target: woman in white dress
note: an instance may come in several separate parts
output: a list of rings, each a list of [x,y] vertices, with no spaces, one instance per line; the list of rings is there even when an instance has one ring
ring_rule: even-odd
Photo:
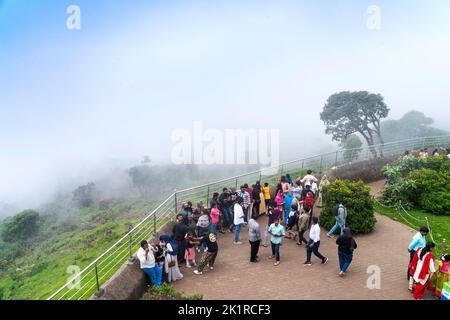
[[[171,240],[171,238],[167,235],[162,235],[160,238],[160,243],[164,250],[164,254],[165,258],[164,263],[164,269],[166,274],[166,278],[168,283],[176,281],[182,279],[183,275],[180,271],[178,264],[177,257],[176,246],[175,242]]]

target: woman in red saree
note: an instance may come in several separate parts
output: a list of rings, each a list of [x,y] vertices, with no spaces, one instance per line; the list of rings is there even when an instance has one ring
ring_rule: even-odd
[[[413,258],[410,265],[410,272],[411,280],[415,282],[415,287],[413,291],[413,295],[414,299],[418,300],[423,298],[425,292],[432,274],[435,272],[434,257],[431,250],[435,247],[435,244],[429,241],[424,248],[419,248]]]

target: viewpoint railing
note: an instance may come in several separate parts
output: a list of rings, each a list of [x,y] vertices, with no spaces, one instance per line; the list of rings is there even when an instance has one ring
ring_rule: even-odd
[[[182,203],[189,201],[195,203],[201,201],[207,205],[211,196],[215,192],[221,192],[223,187],[237,188],[244,183],[253,183],[257,181],[273,181],[282,174],[287,173],[294,175],[303,175],[307,169],[313,169],[318,172],[355,162],[368,160],[378,157],[388,157],[402,154],[408,150],[417,150],[427,148],[441,147],[450,148],[450,136],[440,136],[436,137],[416,138],[377,145],[371,148],[365,147],[353,149],[339,150],[302,159],[287,162],[275,167],[267,168],[195,187],[177,191],[172,194],[138,224],[80,272],[69,279],[69,281],[51,295],[48,300],[76,300],[89,299],[94,293],[99,293],[103,284],[125,263],[130,259],[137,250],[142,239],[148,239],[174,218],[179,211]],[[376,149],[376,155],[372,152]]]

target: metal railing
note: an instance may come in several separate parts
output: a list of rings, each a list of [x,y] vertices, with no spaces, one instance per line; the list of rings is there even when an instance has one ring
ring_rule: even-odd
[[[189,201],[195,203],[201,201],[206,205],[214,192],[221,192],[223,187],[236,188],[243,184],[258,181],[271,182],[281,175],[288,173],[295,176],[304,174],[307,169],[312,169],[316,172],[322,172],[331,168],[337,167],[351,163],[373,159],[375,155],[368,146],[362,148],[341,150],[287,162],[271,168],[266,168],[256,171],[175,192],[172,194],[138,224],[80,272],[69,279],[69,281],[52,294],[48,300],[75,300],[88,299],[95,293],[100,291],[101,286],[139,249],[141,239],[148,239],[174,218],[181,208],[181,203]],[[408,150],[417,150],[429,147],[443,147],[450,148],[450,136],[439,136],[404,140],[375,146],[378,158],[381,154],[385,157],[399,155]]]

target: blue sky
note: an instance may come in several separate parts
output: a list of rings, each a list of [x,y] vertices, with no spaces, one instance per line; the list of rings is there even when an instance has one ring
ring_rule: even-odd
[[[419,110],[434,118],[439,126],[448,128],[450,97],[450,2],[442,0],[412,1],[218,1],[56,0],[0,0],[0,177],[0,201],[13,201],[24,197],[37,198],[67,180],[108,161],[118,162],[137,159],[146,154],[159,161],[168,160],[171,148],[170,133],[177,128],[191,128],[194,120],[202,120],[206,126],[213,128],[280,128],[283,149],[302,146],[301,151],[289,150],[290,157],[299,157],[327,149],[330,138],[324,135],[319,113],[329,95],[342,90],[367,90],[384,95],[395,119],[410,109]],[[375,32],[366,27],[368,5],[378,5],[381,10],[381,30]],[[66,8],[73,3],[81,8],[81,30],[68,30]],[[310,133],[314,138],[298,142],[299,131]]]

